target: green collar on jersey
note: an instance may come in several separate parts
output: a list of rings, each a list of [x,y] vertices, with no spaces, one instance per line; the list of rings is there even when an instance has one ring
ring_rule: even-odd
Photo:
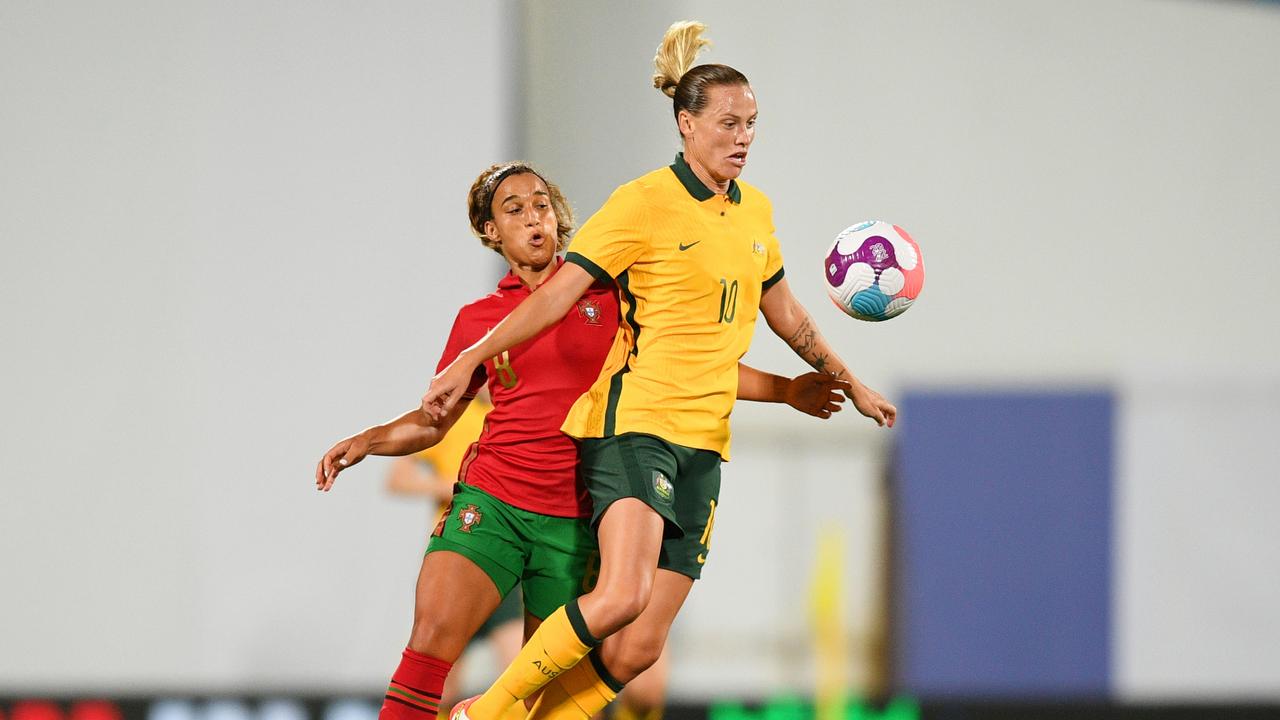
[[[690,195],[700,202],[710,199],[717,195],[696,176],[685,160],[682,152],[676,155],[674,161],[670,167]],[[735,180],[731,180],[726,194],[730,200],[736,204],[741,204],[741,190]]]

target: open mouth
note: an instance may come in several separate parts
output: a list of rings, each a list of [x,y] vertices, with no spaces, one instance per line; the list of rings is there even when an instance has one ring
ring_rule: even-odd
[[[747,154],[746,152],[739,152],[728,156],[729,162],[739,167],[743,167],[745,165]]]
[[[543,235],[540,233],[534,233],[529,239],[529,245],[533,247],[541,247],[544,243],[545,240]]]

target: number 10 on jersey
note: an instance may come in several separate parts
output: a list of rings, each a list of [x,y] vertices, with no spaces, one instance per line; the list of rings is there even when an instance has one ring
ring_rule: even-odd
[[[718,322],[723,323],[732,323],[736,314],[736,309],[738,294],[739,283],[737,279],[730,281],[722,277],[719,281],[721,285],[721,292],[719,308],[719,317]]]

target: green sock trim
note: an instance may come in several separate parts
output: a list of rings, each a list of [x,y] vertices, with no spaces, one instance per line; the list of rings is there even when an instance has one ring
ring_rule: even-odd
[[[588,655],[593,668],[602,681],[616,694],[621,693],[624,687],[624,683],[620,682],[609,673],[602,659],[598,648],[593,648]]]
[[[393,694],[412,702],[432,712],[438,711],[439,707],[439,702],[407,691],[399,687],[393,685],[388,687],[388,694]]]
[[[575,599],[564,606],[565,611],[571,626],[580,642],[584,645],[594,648],[599,645],[601,641],[593,636],[590,632],[583,616],[578,606],[578,600]]]

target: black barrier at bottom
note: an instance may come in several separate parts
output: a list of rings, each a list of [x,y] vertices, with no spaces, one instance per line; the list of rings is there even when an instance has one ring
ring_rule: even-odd
[[[720,701],[709,703],[673,703],[665,710],[666,720],[1280,720],[1280,704],[1180,704],[1176,705],[1057,702],[920,701],[901,697],[882,702],[852,700],[839,707],[816,708],[812,703],[794,696],[779,696],[763,702]],[[321,696],[283,693],[264,695],[85,696],[23,696],[12,692],[0,697],[0,720],[376,720],[382,698],[371,695]]]

